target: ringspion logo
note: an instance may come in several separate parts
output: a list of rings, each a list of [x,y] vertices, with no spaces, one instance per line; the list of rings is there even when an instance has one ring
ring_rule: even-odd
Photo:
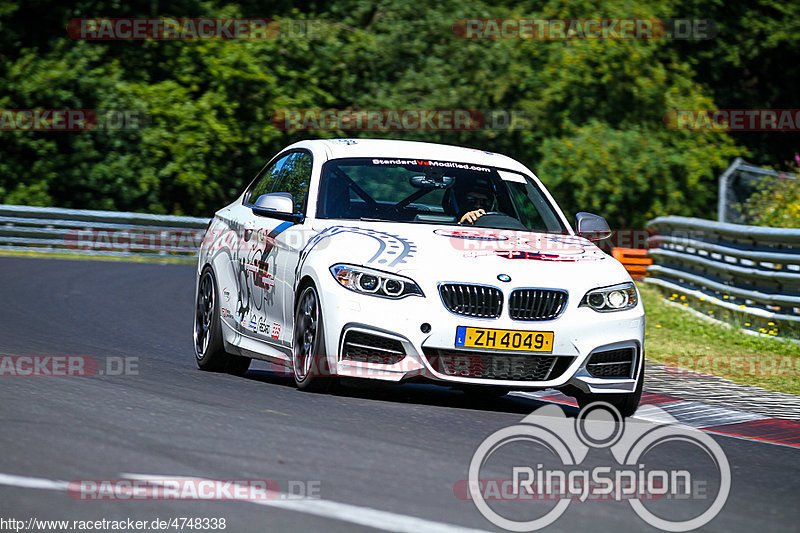
[[[469,465],[467,486],[458,481],[454,486],[454,494],[461,499],[470,499],[482,515],[494,525],[510,531],[535,531],[549,526],[565,513],[569,505],[592,501],[626,501],[640,518],[653,527],[672,532],[689,531],[703,526],[715,518],[726,503],[731,485],[730,465],[722,448],[708,435],[691,427],[679,425],[671,415],[656,406],[642,406],[639,410],[648,420],[624,419],[611,404],[597,402],[582,409],[577,418],[567,418],[561,408],[553,405],[539,408],[515,425],[503,428],[489,435],[477,448]],[[674,453],[659,457],[659,451],[668,450],[680,452],[681,464],[675,464]],[[596,462],[603,453],[610,456],[608,464]],[[582,464],[591,450],[593,454],[590,467]],[[687,508],[688,499],[694,504]]]

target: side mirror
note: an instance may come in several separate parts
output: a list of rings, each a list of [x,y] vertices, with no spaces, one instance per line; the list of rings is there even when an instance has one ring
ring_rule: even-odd
[[[611,231],[607,222],[603,217],[586,212],[580,212],[576,214],[576,231],[578,235],[593,241],[597,241],[605,239],[611,236]]]
[[[258,197],[252,208],[254,214],[262,216],[287,215],[292,215],[294,210],[294,200],[291,193],[276,193],[264,194]]]

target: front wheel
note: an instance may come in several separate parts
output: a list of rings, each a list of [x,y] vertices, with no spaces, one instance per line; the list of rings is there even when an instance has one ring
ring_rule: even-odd
[[[335,378],[331,374],[325,349],[324,342],[323,316],[319,297],[315,287],[311,285],[303,289],[296,307],[294,324],[292,365],[295,383],[298,389],[317,392],[323,392],[331,389],[335,382]]]
[[[608,394],[579,394],[576,398],[581,409],[594,402],[607,402],[617,409],[623,418],[631,417],[636,411],[639,405],[643,391],[644,373],[644,365],[642,362],[634,392],[630,393]]]

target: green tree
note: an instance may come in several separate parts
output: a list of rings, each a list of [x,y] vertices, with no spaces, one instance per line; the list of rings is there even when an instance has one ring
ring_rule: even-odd
[[[234,198],[270,157],[289,143],[309,137],[359,136],[400,138],[463,145],[507,154],[532,167],[570,212],[585,208],[606,216],[614,226],[641,226],[650,217],[665,214],[712,216],[716,176],[736,154],[748,156],[751,137],[669,130],[663,120],[669,110],[755,106],[747,100],[770,94],[767,103],[782,102],[794,95],[783,82],[773,84],[759,76],[776,76],[775,68],[788,54],[797,23],[787,20],[795,8],[777,7],[767,0],[752,5],[746,15],[761,18],[750,34],[743,14],[726,12],[721,2],[707,3],[615,0],[600,7],[588,1],[489,2],[485,0],[392,2],[360,0],[305,4],[283,1],[264,6],[261,1],[160,0],[79,0],[69,5],[47,0],[3,0],[0,9],[0,109],[57,108],[132,110],[149,116],[146,128],[121,130],[98,129],[83,133],[0,132],[0,202],[207,215]],[[587,17],[660,18],[675,17],[718,17],[722,38],[704,41],[636,40],[464,40],[455,35],[452,24],[460,18],[493,17],[578,18]],[[75,41],[65,33],[66,22],[79,17],[272,17],[287,29],[292,19],[323,20],[313,35],[297,31],[269,40],[239,41]],[[270,120],[280,109],[464,109],[516,111],[528,118],[525,128],[402,132],[284,131]],[[740,84],[731,84],[738,64],[748,73]],[[733,105],[724,99],[729,86],[742,104]],[[760,157],[768,153],[757,138],[752,145]],[[784,69],[788,76],[797,68],[794,63]]]

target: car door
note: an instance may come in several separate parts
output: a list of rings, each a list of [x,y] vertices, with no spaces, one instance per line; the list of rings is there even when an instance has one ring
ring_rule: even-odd
[[[263,177],[264,184],[256,183],[244,203],[251,207],[262,194],[285,192],[291,193],[295,202],[291,217],[278,215],[268,217],[254,214],[250,208],[244,218],[243,238],[246,243],[242,266],[250,304],[242,315],[242,327],[247,334],[268,342],[284,345],[289,345],[291,331],[287,334],[285,326],[287,318],[284,312],[287,282],[290,288],[294,279],[289,279],[277,268],[286,254],[292,254],[303,231],[302,227],[311,173],[311,154],[304,150],[294,150],[278,158],[275,164]]]
[[[276,218],[260,216],[253,213],[252,206],[261,195],[271,193],[285,165],[294,153],[290,152],[278,156],[262,170],[246,193],[237,220],[240,225],[237,229],[238,244],[232,266],[236,276],[238,293],[233,316],[237,324],[237,329],[248,335],[264,339],[271,339],[271,324],[267,320],[268,308],[274,304],[274,273],[271,268],[273,262],[273,248],[267,236],[286,221]]]
[[[309,151],[296,151],[285,165],[272,192],[291,193],[294,200],[294,213],[297,221],[278,228],[274,235],[275,259],[275,306],[271,308],[272,334],[282,345],[291,346],[293,327],[295,270],[300,253],[312,233],[304,221],[307,213],[309,189],[312,176],[313,157]]]

